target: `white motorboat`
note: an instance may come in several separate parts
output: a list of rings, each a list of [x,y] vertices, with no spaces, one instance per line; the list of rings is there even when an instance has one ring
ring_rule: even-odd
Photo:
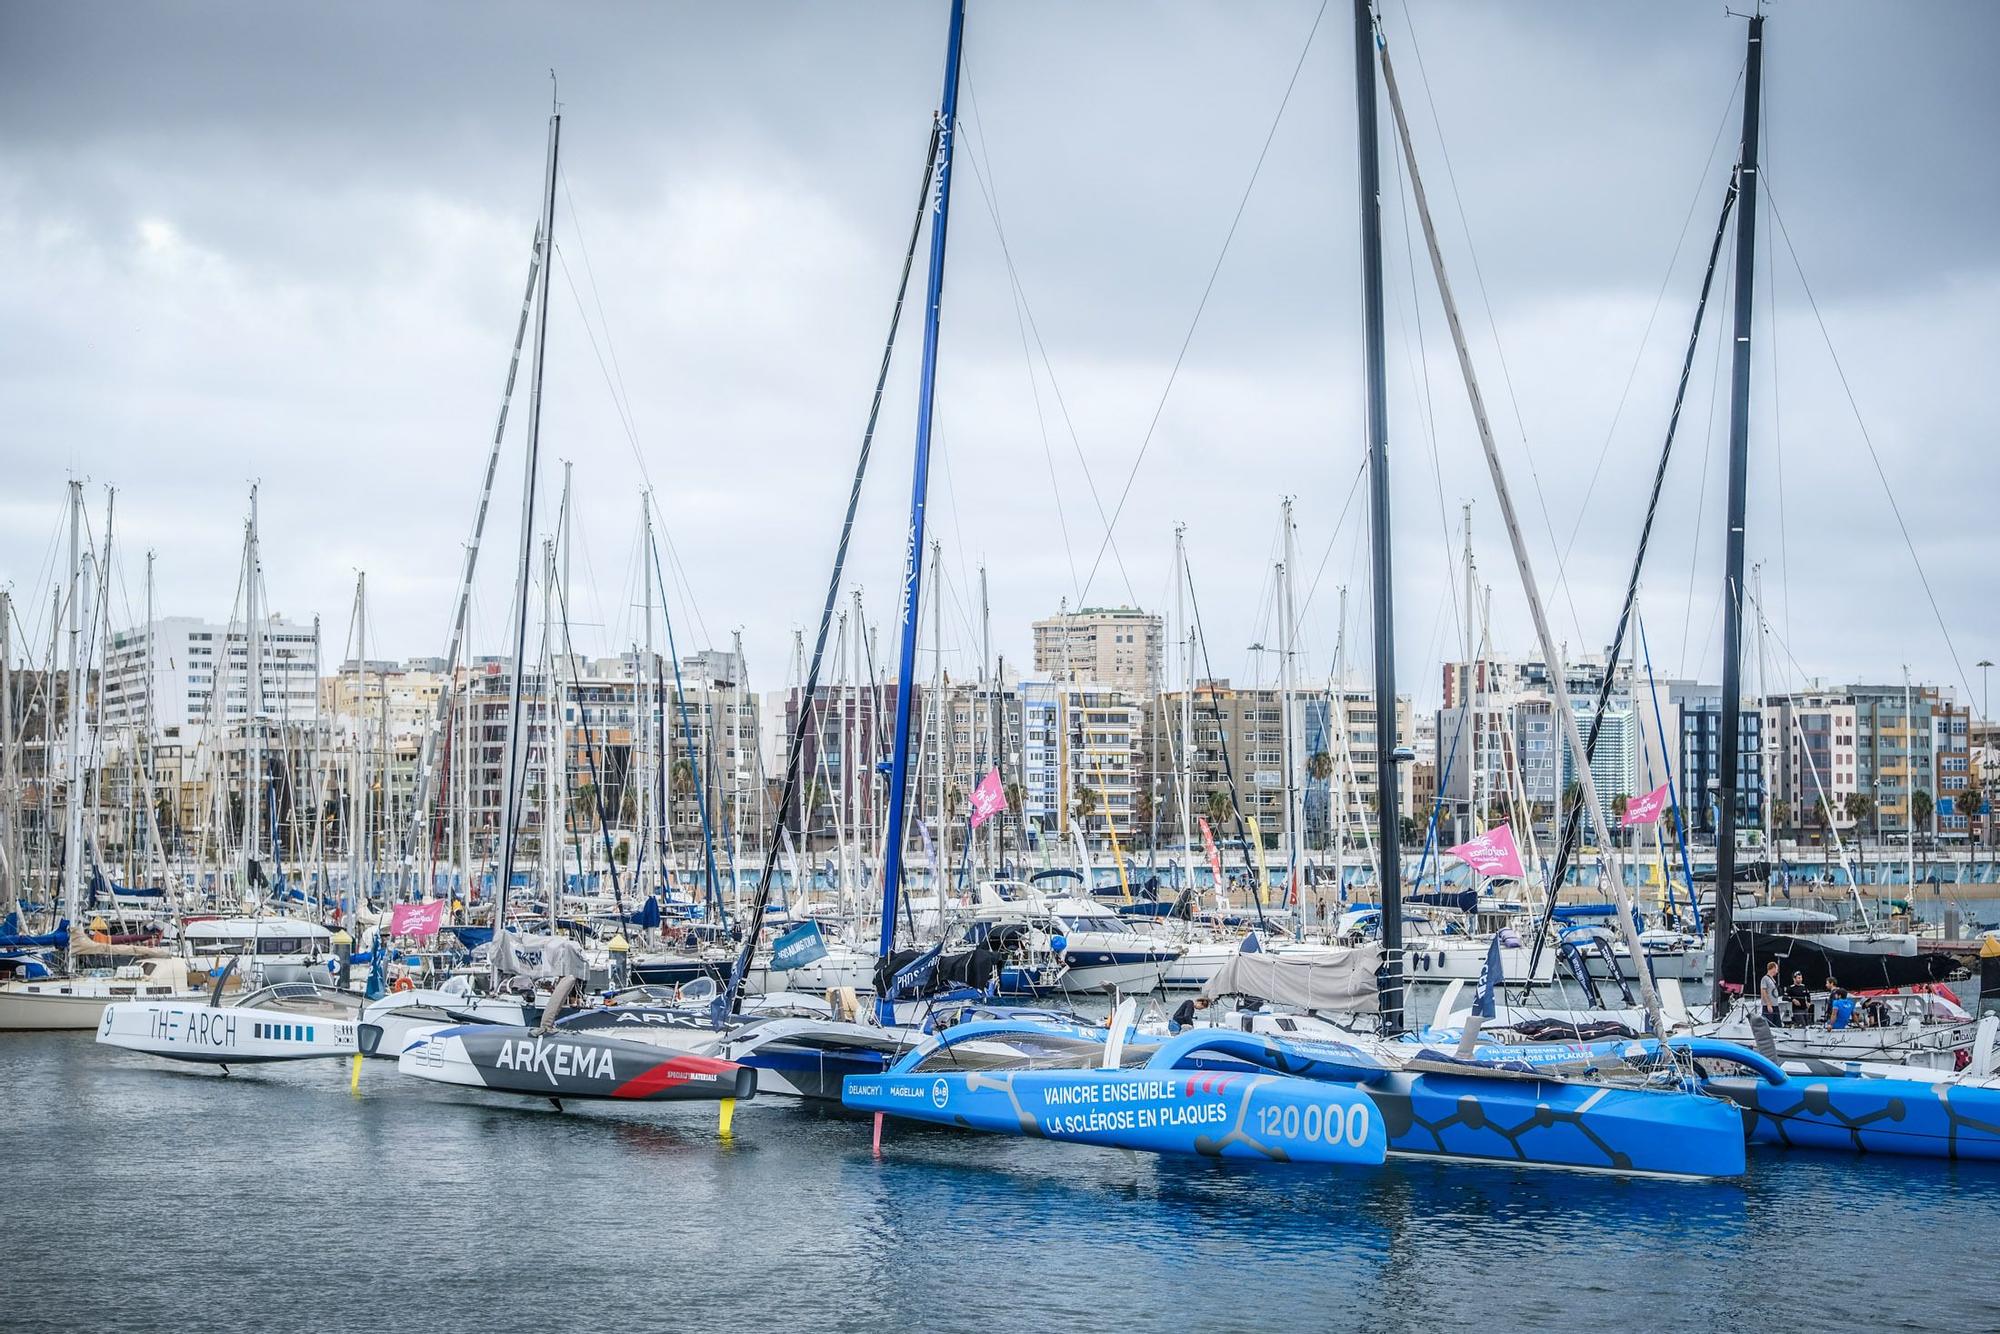
[[[982,883],[973,916],[989,942],[1004,934],[1010,952],[1019,951],[1030,964],[1045,961],[1061,965],[1052,985],[1067,992],[1107,992],[1150,991],[1159,988],[1169,969],[1183,956],[1182,944],[1142,933],[1110,907],[1081,897],[1054,897],[1018,881],[996,880]]]

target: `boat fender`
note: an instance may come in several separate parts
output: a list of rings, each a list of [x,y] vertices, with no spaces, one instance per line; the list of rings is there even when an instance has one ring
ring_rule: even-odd
[[[1064,955],[1068,948],[1068,942],[1066,936],[1057,935],[1050,938],[1050,948],[1052,953],[1058,956]]]

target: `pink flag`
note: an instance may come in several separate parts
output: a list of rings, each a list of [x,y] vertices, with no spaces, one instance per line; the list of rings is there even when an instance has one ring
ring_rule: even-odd
[[[1448,852],[1459,857],[1480,874],[1489,877],[1522,877],[1523,868],[1518,849],[1508,824],[1502,824],[1465,843],[1449,848]]]
[[[445,905],[442,900],[421,904],[396,904],[392,911],[390,933],[396,936],[427,937],[436,935],[441,926]]]
[[[1205,817],[1197,817],[1214,878],[1214,886],[1218,893],[1224,889],[1224,878],[1217,848],[1208,822]]]
[[[971,828],[976,829],[995,816],[1007,811],[1007,802],[998,769],[993,769],[977,784],[971,795]]]
[[[1642,796],[1628,800],[1622,822],[1623,828],[1656,823],[1669,802],[1669,785],[1663,784],[1656,789]]]

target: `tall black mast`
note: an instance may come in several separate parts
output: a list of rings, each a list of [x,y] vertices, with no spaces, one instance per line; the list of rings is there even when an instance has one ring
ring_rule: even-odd
[[[1714,928],[1714,1001],[1718,1014],[1725,1002],[1723,961],[1730,934],[1734,900],[1736,803],[1740,754],[1742,589],[1743,585],[1757,204],[1757,173],[1763,17],[1749,20],[1742,131],[1737,172],[1738,203],[1728,487],[1728,522],[1723,616],[1724,636],[1720,718],[1717,807],[1716,910]]]
[[[1370,485],[1374,629],[1374,675],[1379,875],[1384,962],[1380,980],[1381,1026],[1386,1033],[1401,1031],[1403,1018],[1402,933],[1400,890],[1400,824],[1396,762],[1397,736],[1386,402],[1376,76],[1371,0],[1354,0],[1354,41],[1361,219],[1365,389]]]

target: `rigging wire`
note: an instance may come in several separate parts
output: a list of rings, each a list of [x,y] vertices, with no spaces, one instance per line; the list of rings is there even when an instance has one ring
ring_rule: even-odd
[[[1691,194],[1688,208],[1650,313],[1578,511],[1576,522],[1563,550],[1558,572],[1558,582],[1566,578],[1569,561],[1589,511],[1590,502],[1644,359],[1644,355],[1673,279],[1673,275],[1706,188],[1706,184],[1727,129],[1743,77],[1743,67],[1739,66],[1737,81],[1725,103],[1715,136]]]
[[[1925,567],[1912,538],[1901,508],[1873,441],[1810,284],[1784,222],[1776,201],[1773,196],[1771,212],[1815,319],[1870,460],[1895,519],[1945,643],[1969,700],[1976,698],[1940,607]],[[1768,193],[1770,180],[1766,174],[1763,178]]]
[[[1559,558],[1560,551],[1548,505],[1511,376],[1502,341],[1490,301],[1445,138],[1424,64],[1415,26],[1406,6],[1405,16],[1416,61],[1419,82],[1424,91],[1445,172],[1447,188],[1459,219],[1483,312],[1487,320],[1510,409],[1514,416],[1525,460],[1550,543],[1550,556]],[[1562,581],[1559,563],[1556,582],[1569,608],[1579,641],[1588,643],[1570,588]]]
[[[997,182],[989,179],[992,175],[990,155],[983,170],[979,159],[986,151],[986,139],[974,125],[974,152],[968,157],[999,241],[1016,309],[1017,326],[1025,319],[1023,347],[1026,356],[1027,334],[1031,332],[1053,395],[1062,416],[1094,506],[1110,540],[1113,520],[1106,517],[1101,498],[1042,338],[1023,284],[1016,269],[1000,218],[997,200]],[[1049,450],[1045,423],[1042,427],[1044,449],[1049,461],[1052,485],[1056,489],[1058,513],[1071,566],[1072,586],[1080,606],[1091,580],[1078,585],[1075,576],[1073,554],[1070,550],[1066,519],[1063,514],[1052,454]],[[1136,602],[1136,592],[1115,545],[1113,553],[1130,597]],[[1028,358],[1028,369],[1039,421],[1042,413],[1032,358]],[[977,117],[977,100],[968,75],[967,86],[975,122]]]
[[[1142,465],[1238,229],[1326,9],[1328,0],[1322,0],[1265,138],[1166,381],[1106,528],[1105,538],[1082,588],[1087,593],[1112,539]]]

